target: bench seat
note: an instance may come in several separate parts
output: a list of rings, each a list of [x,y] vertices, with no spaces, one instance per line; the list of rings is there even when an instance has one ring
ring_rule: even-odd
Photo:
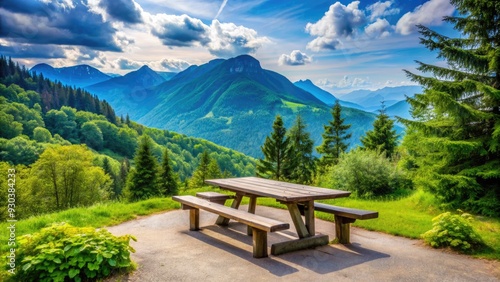
[[[316,211],[319,211],[333,214],[335,223],[336,235],[339,243],[346,244],[350,244],[350,224],[356,221],[357,219],[362,220],[378,218],[378,212],[376,211],[361,210],[357,209],[341,207],[320,203],[315,202],[314,205]]]
[[[224,205],[226,201],[226,200],[234,198],[233,196],[219,193],[210,191],[206,192],[200,192],[196,193],[196,197],[198,197],[209,201]]]
[[[268,256],[267,249],[267,232],[273,232],[287,229],[289,228],[289,224],[272,219],[246,212],[241,210],[235,209],[229,207],[192,196],[186,195],[188,196],[174,196],[172,199],[181,203],[183,208],[184,209],[190,209],[190,230],[199,230],[199,208],[242,223],[252,227],[253,245],[253,256],[257,258],[266,257]]]

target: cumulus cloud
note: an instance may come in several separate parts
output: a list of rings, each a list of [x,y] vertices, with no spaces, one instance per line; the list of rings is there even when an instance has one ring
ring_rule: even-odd
[[[360,27],[365,23],[366,19],[364,12],[358,8],[360,1],[354,1],[346,6],[338,2],[330,6],[329,9],[321,19],[315,23],[308,23],[305,28],[308,33],[316,38],[307,44],[307,48],[316,51],[328,49],[333,50],[337,49],[341,43],[340,39],[352,37]]]
[[[409,12],[402,16],[399,20],[396,25],[396,32],[397,32],[403,35],[407,35],[412,33],[416,31],[416,25],[420,24],[425,25],[440,25],[442,22],[444,16],[451,16],[455,10],[453,5],[451,4],[449,0],[431,0],[415,8],[413,12]]]
[[[143,65],[142,64],[136,61],[131,60],[126,58],[121,57],[115,61],[115,63],[119,69],[124,70],[134,70],[139,68]]]
[[[150,25],[152,34],[158,37],[164,45],[169,46],[184,47],[191,46],[195,46],[199,44],[204,45],[208,43],[210,34],[209,27],[200,20],[184,14],[179,16],[175,15],[159,14],[151,15],[151,20]]]
[[[229,57],[243,54],[254,53],[265,43],[270,42],[268,38],[259,36],[255,30],[242,26],[238,26],[232,23],[221,23],[217,20],[213,20],[210,29],[210,40],[207,46],[210,53],[220,57]]]
[[[314,83],[320,87],[327,89],[349,89],[354,88],[358,89],[363,88],[369,88],[371,85],[369,78],[364,79],[362,78],[356,77],[352,78],[346,75],[344,77],[337,81],[333,81],[328,79],[319,79]]]
[[[131,24],[135,24],[143,22],[142,15],[142,10],[139,5],[132,0],[100,0],[99,6],[105,10],[107,14],[111,16],[114,19],[122,22]]]
[[[188,68],[191,65],[186,61],[178,59],[162,59],[159,63],[160,66],[164,68],[163,69],[174,72],[179,72],[184,70]]]
[[[0,38],[6,38],[17,43],[36,44],[52,44],[85,46],[100,50],[113,51],[121,51],[121,48],[115,43],[114,36],[116,30],[110,22],[104,21],[102,15],[91,12],[89,6],[79,1],[46,1],[28,0],[24,1],[12,0],[3,0],[0,12]]]
[[[290,66],[304,65],[312,62],[312,57],[308,56],[306,53],[303,53],[299,50],[293,50],[290,55],[284,54],[281,55],[278,61],[279,65],[292,65]]]
[[[49,45],[27,44],[11,44],[8,42],[0,43],[0,53],[6,56],[16,58],[40,58],[47,59],[66,58],[66,55],[64,49],[57,45]]]
[[[383,38],[389,36],[391,28],[391,26],[389,22],[385,19],[381,19],[379,18],[373,23],[365,27],[365,32],[368,37],[373,38]]]
[[[384,2],[377,2],[367,7],[367,9],[370,13],[370,14],[369,18],[371,22],[379,18],[386,16],[398,14],[401,10],[397,8],[390,8],[393,3],[393,1],[386,1]]]

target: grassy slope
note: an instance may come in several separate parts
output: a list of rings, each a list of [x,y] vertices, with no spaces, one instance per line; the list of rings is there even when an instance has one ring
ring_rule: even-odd
[[[382,200],[378,201],[347,198],[326,201],[326,203],[349,207],[379,211],[379,219],[359,220],[353,224],[363,228],[411,238],[418,238],[423,233],[432,228],[432,218],[440,213],[432,195],[421,191],[418,191],[409,196],[395,200]],[[16,223],[16,236],[32,233],[54,222],[67,222],[75,226],[84,226],[101,227],[114,225],[142,216],[162,211],[172,210],[181,206],[169,198],[156,198],[134,203],[123,203],[117,202],[102,204],[98,204],[88,208],[77,208],[64,211],[30,218]],[[476,257],[500,260],[500,219],[477,217],[474,226],[489,247],[472,254]],[[5,251],[8,246],[5,241],[8,236],[7,223],[0,223],[1,250]],[[257,204],[285,208],[272,199],[259,198]],[[194,195],[197,191],[205,191],[212,188],[188,189],[182,193]],[[317,217],[328,220],[334,220],[332,215],[317,212]],[[216,188],[212,191],[220,191]],[[243,204],[248,203],[244,199]]]

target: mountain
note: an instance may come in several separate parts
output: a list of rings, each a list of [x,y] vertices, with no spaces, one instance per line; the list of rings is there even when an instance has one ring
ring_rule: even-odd
[[[145,65],[139,69],[122,76],[114,78],[92,85],[85,87],[86,90],[96,95],[112,104],[118,114],[128,114],[134,119],[138,116],[145,114],[149,108],[147,105],[151,103],[153,105],[158,101],[149,98],[145,89],[156,86],[166,81],[163,77]],[[131,115],[128,113],[134,113]]]
[[[163,77],[164,80],[167,81],[169,80],[176,75],[178,74],[175,72],[168,72],[156,71],[156,73]]]
[[[382,101],[384,101],[385,106],[388,107],[398,102],[406,99],[406,96],[413,97],[417,93],[421,93],[422,89],[420,86],[400,86],[398,87],[387,87],[373,91],[369,90],[358,90],[342,95],[340,99],[358,104],[370,111],[374,110],[379,109]]]
[[[30,69],[30,72],[42,73],[44,77],[55,81],[59,81],[64,84],[81,88],[110,79],[112,77],[92,67],[87,65],[78,65],[69,67],[55,68],[47,64],[38,64]]]
[[[410,105],[404,100],[405,101],[400,101],[393,105],[389,107],[387,107],[385,111],[386,111],[387,115],[388,115],[393,118],[397,116],[403,118],[412,120],[413,118],[410,113],[410,109],[411,109]]]
[[[140,123],[150,126],[172,130],[192,136],[200,137],[245,153],[255,157],[261,157],[260,147],[271,130],[276,115],[281,115],[287,127],[291,126],[299,113],[308,125],[308,130],[318,146],[321,142],[323,127],[331,118],[330,107],[310,93],[296,86],[283,76],[275,72],[261,68],[259,61],[248,55],[243,55],[228,60],[218,59],[199,66],[192,66],[160,85],[145,90],[146,101],[138,107],[129,109],[130,116],[138,119]],[[355,146],[365,131],[371,128],[375,115],[354,109],[345,108],[343,112],[347,123],[353,124],[351,145]],[[118,111],[117,106],[110,102]],[[131,98],[125,95],[124,99]]]
[[[294,83],[294,85],[310,93],[323,102],[329,106],[333,106],[337,98],[331,93],[324,90],[317,86],[311,81],[308,79],[304,80],[300,80]],[[366,110],[363,107],[357,104],[340,100],[339,101],[341,106],[353,108],[362,110]]]

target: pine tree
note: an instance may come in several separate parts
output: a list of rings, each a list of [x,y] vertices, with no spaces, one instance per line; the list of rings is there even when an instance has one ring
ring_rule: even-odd
[[[424,93],[408,99],[412,107],[412,113],[416,121],[402,120],[407,126],[413,138],[405,138],[404,145],[410,157],[410,164],[422,183],[446,202],[484,214],[500,216],[500,52],[500,1],[492,0],[450,0],[456,7],[459,15],[444,18],[445,22],[451,23],[460,34],[459,38],[453,38],[442,35],[424,26],[418,26],[422,38],[420,42],[432,51],[436,51],[439,58],[447,61],[447,66],[439,66],[418,62],[418,70],[432,75],[426,76],[405,71],[410,79],[424,86]]]
[[[304,184],[308,184],[312,182],[313,176],[315,169],[315,159],[312,154],[314,143],[310,137],[310,133],[306,131],[306,125],[300,115],[298,115],[294,124],[290,129],[288,135],[293,157],[293,164],[291,167],[292,170],[289,179],[294,182]]]
[[[341,153],[346,151],[349,145],[346,141],[351,138],[352,133],[346,133],[351,126],[350,124],[344,124],[345,119],[341,117],[341,108],[340,104],[337,99],[331,111],[333,120],[329,121],[328,125],[324,125],[323,141],[321,145],[317,147],[317,151],[322,155],[320,161],[320,166],[323,168],[336,164]]]
[[[159,176],[159,188],[161,193],[166,196],[176,195],[178,190],[178,184],[176,180],[176,177],[171,167],[170,162],[169,156],[167,147],[164,149],[160,173]]]
[[[290,141],[286,134],[286,129],[284,126],[281,116],[277,115],[273,124],[273,131],[270,136],[267,136],[261,149],[264,155],[264,159],[259,159],[256,166],[258,176],[268,178],[279,180],[284,180],[288,178],[292,166],[290,163],[291,150],[289,145]]]
[[[199,164],[192,177],[189,183],[191,187],[200,187],[204,185],[204,181],[209,178],[209,166],[211,159],[209,154],[206,150],[201,153]]]
[[[112,197],[117,198],[119,197],[121,193],[121,189],[119,181],[117,176],[114,172],[109,161],[108,157],[104,157],[103,162],[103,169],[106,174],[110,176],[110,177],[113,182],[111,186],[113,193]]]
[[[157,162],[151,151],[151,141],[148,135],[144,135],[141,140],[134,159],[135,163],[135,169],[131,171],[128,189],[129,197],[132,200],[138,200],[145,199],[160,195],[157,184]]]
[[[365,133],[361,140],[364,149],[380,151],[381,152],[385,152],[386,157],[391,158],[395,152],[398,144],[397,141],[398,135],[394,127],[394,121],[386,114],[385,110],[385,106],[382,101],[382,108],[373,124],[373,129]]]

